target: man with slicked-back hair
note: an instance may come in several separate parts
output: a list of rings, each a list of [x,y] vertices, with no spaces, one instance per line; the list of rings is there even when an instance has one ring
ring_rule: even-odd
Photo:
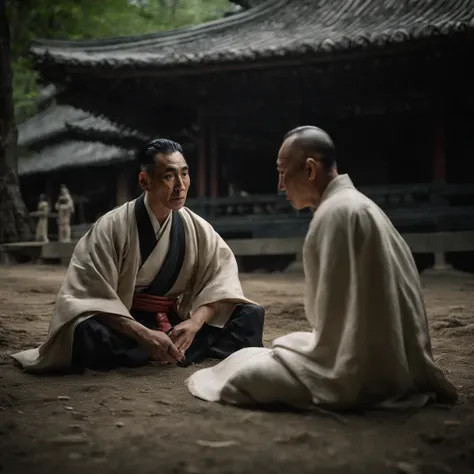
[[[338,173],[334,142],[326,132],[314,126],[303,126],[290,131],[285,136],[278,155],[279,186],[296,209],[311,208],[315,210],[303,247],[303,260],[306,284],[305,297],[305,312],[312,331],[288,334],[275,340],[271,348],[244,348],[212,368],[199,370],[188,379],[187,384],[192,394],[205,400],[244,405],[286,404],[302,408],[320,406],[332,409],[343,409],[375,407],[385,408],[422,406],[430,401],[451,402],[456,400],[456,390],[434,363],[427,320],[417,268],[409,248],[383,211],[372,201],[357,190],[348,175]]]
[[[141,170],[138,177],[143,193],[140,197],[113,210],[101,217],[78,243],[74,251],[66,277],[59,291],[46,341],[38,348],[25,351],[12,355],[27,371],[34,372],[93,369],[105,370],[120,366],[135,367],[152,362],[190,364],[209,358],[223,359],[242,347],[262,346],[264,309],[244,296],[239,279],[236,261],[231,250],[209,224],[184,206],[190,183],[189,169],[180,144],[167,139],[157,139],[150,142],[137,153]]]

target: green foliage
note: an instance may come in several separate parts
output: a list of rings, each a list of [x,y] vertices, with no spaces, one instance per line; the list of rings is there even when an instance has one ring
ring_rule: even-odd
[[[221,17],[229,8],[229,0],[6,0],[7,12],[10,22],[14,99],[17,122],[20,123],[36,112],[35,102],[38,96],[37,75],[27,54],[33,38],[58,39],[94,39],[117,36],[127,36],[177,28],[206,22]]]

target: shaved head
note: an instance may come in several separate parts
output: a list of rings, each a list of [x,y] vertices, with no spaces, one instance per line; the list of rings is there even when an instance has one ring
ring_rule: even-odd
[[[314,126],[300,126],[288,132],[284,137],[284,146],[288,152],[284,154],[297,162],[301,161],[303,167],[307,158],[318,158],[322,161],[323,165],[326,170],[333,168],[336,164],[335,157],[335,146],[330,136],[323,130]],[[293,163],[296,165],[300,163]]]
[[[328,183],[338,175],[335,157],[335,146],[329,135],[320,128],[313,126],[300,126],[288,132],[285,136],[278,154],[277,167],[279,174],[279,190],[284,191],[295,209],[301,209],[305,207],[316,208]]]

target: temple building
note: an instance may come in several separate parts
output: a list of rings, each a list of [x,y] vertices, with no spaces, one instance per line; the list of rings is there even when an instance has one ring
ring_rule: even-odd
[[[74,195],[86,194],[91,203],[84,219],[90,223],[113,206],[138,195],[133,150],[151,137],[167,137],[182,142],[191,171],[192,184],[187,205],[210,221],[223,238],[233,241],[233,249],[241,259],[264,260],[266,268],[283,268],[299,252],[312,212],[295,212],[277,191],[276,155],[283,136],[289,129],[306,124],[321,126],[334,138],[340,172],[349,173],[358,188],[379,204],[407,239],[421,269],[433,265],[444,269],[447,262],[472,262],[474,219],[474,184],[465,166],[474,154],[474,75],[468,67],[474,52],[474,0],[233,0],[240,6],[223,18],[203,25],[150,34],[97,40],[67,41],[36,40],[31,52],[43,82],[58,87],[54,105],[22,127],[21,145],[37,154],[36,159],[20,160],[21,188],[36,195],[47,188],[49,196],[63,182]]]
[[[341,172],[349,172],[358,186],[438,182],[468,182],[473,180],[463,172],[463,164],[474,154],[473,75],[467,67],[474,52],[474,1],[414,0],[336,0],[329,2],[318,0],[240,0],[243,11],[203,25],[160,33],[100,40],[66,41],[38,40],[31,50],[43,79],[61,87],[60,101],[151,136],[167,136],[181,140],[190,150],[187,155],[193,171],[194,187],[190,196],[203,197],[227,196],[229,182],[252,194],[274,194],[276,189],[275,159],[282,135],[291,128],[303,124],[315,124],[327,130],[336,141]]]

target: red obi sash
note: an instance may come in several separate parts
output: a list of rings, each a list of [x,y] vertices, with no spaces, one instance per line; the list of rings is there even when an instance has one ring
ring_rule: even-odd
[[[160,330],[166,333],[172,329],[172,326],[167,315],[171,312],[177,312],[178,302],[177,298],[160,297],[142,293],[134,294],[132,305],[132,309],[135,310],[148,312],[156,314],[157,325]]]

